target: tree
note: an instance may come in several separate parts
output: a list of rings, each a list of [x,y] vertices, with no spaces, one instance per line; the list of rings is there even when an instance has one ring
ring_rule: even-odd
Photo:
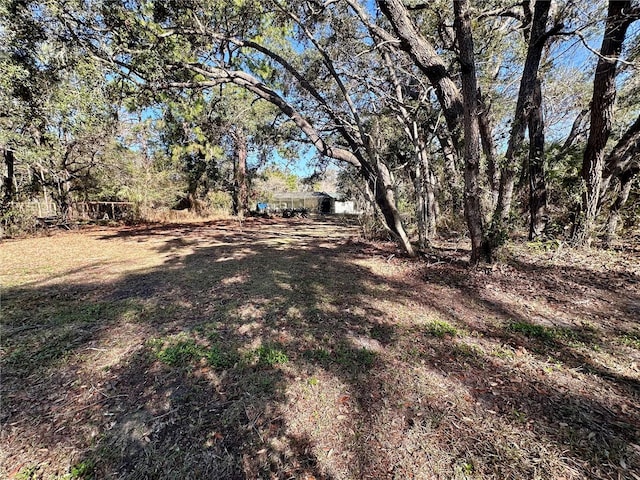
[[[602,184],[605,148],[610,135],[616,94],[616,69],[628,28],[639,17],[640,7],[632,8],[631,0],[617,1],[610,0],[608,4],[608,10],[604,33],[594,80],[589,134],[583,160],[581,177],[584,183],[582,201],[576,215],[572,240],[577,245],[588,245],[596,217]]]
[[[5,147],[2,152],[4,162],[6,170],[6,176],[3,177],[2,188],[3,193],[0,202],[0,217],[4,215],[10,208],[14,200],[16,192],[14,175],[15,161],[14,153],[10,148]]]
[[[561,51],[577,38],[587,44],[585,34],[603,12],[596,6],[580,11],[573,2],[512,2],[496,0],[481,6],[441,1],[409,5],[401,0],[378,0],[382,16],[377,16],[371,2],[297,0],[176,2],[107,0],[78,5],[32,2],[31,12],[39,19],[51,19],[43,36],[49,43],[66,45],[109,70],[107,78],[135,108],[167,109],[177,118],[165,124],[166,141],[175,159],[181,161],[188,198],[200,200],[210,187],[230,192],[238,215],[247,210],[249,185],[255,168],[246,163],[255,158],[266,159],[269,148],[281,152],[302,147],[316,149],[318,158],[331,159],[359,173],[361,191],[371,195],[388,231],[410,255],[415,254],[407,228],[415,211],[419,244],[424,247],[435,234],[440,210],[459,221],[461,207],[472,242],[472,261],[491,257],[491,250],[508,238],[512,203],[529,212],[531,239],[546,232],[546,203],[570,196],[547,191],[547,169],[551,167],[553,187],[569,185],[575,159],[583,145],[580,134],[584,127],[584,103],[578,94],[566,94],[567,101],[553,101],[569,71],[580,67],[558,60]],[[608,185],[617,186],[628,177],[628,154],[617,149],[617,165],[603,176],[597,202],[603,204]],[[53,137],[47,119],[35,131],[44,132],[42,151],[59,148],[53,158],[63,158],[64,143]],[[24,165],[20,151],[12,147],[17,164]],[[21,68],[43,70],[40,63],[27,64]],[[56,73],[65,83],[71,69]],[[576,127],[563,140],[574,117]],[[78,177],[67,184],[89,184]],[[607,205],[624,205],[607,196]],[[629,123],[626,115],[617,125]]]
[[[609,191],[612,181],[617,181],[619,185],[610,208],[607,222],[606,237],[607,244],[611,244],[615,236],[621,211],[629,197],[634,177],[640,172],[640,115],[633,124],[628,128],[606,159],[603,174],[599,209],[604,201],[605,194]]]
[[[333,25],[327,18],[337,19],[345,9],[341,4],[328,4],[324,10],[337,9],[332,17],[315,15],[312,3],[300,2],[286,6],[275,1],[262,5],[252,2],[242,2],[234,7],[216,2],[190,7],[177,5],[172,9],[160,4],[145,5],[111,2],[102,18],[106,18],[106,28],[115,32],[108,51],[96,51],[95,42],[87,41],[85,47],[121,68],[122,75],[129,75],[133,72],[149,86],[158,89],[207,89],[226,84],[234,84],[275,106],[294,123],[321,154],[356,167],[373,193],[390,233],[398,240],[409,255],[414,253],[396,205],[392,174],[377,153],[367,117],[373,114],[367,107],[367,91],[362,91],[360,79],[351,79],[345,72],[359,72],[358,64],[365,64],[370,60],[346,55],[348,41],[352,49],[367,49],[367,44],[353,35],[336,35],[341,28],[347,32],[354,27],[349,20]],[[149,50],[162,57],[151,63],[148,54],[137,54]],[[93,33],[99,36],[105,27],[97,25]],[[131,49],[130,42],[136,43],[139,48]],[[288,59],[283,56],[279,51],[286,51]],[[308,49],[299,52],[302,44]],[[291,35],[295,28],[299,35]],[[327,30],[329,35],[319,35]]]
[[[546,225],[547,193],[544,165],[544,148],[545,144],[544,129],[544,121],[542,107],[542,100],[541,83],[539,79],[535,84],[532,96],[532,105],[528,115],[528,126],[530,141],[528,162],[529,184],[529,207],[530,215],[529,240],[533,240],[540,237],[543,233]]]
[[[51,12],[35,2],[8,2],[3,4],[2,47],[0,58],[5,68],[3,76],[1,140],[3,152],[13,152],[5,160],[12,159],[13,191],[3,197],[7,203],[18,193],[24,198],[41,192],[54,200],[59,214],[63,219],[67,219],[75,191],[85,193],[95,186],[95,174],[107,144],[113,140],[117,124],[116,111],[107,96],[108,81],[103,70],[90,60],[82,59],[75,47],[60,41],[57,35],[58,25],[52,19]]]
[[[26,173],[21,165],[19,152],[34,145],[30,133],[38,127],[44,112],[43,104],[50,85],[55,85],[57,77],[54,71],[38,66],[42,61],[39,54],[46,39],[45,29],[24,8],[23,2],[3,2],[0,12],[1,23],[0,28],[0,148],[2,152],[4,173],[2,180],[2,194],[0,198],[0,218],[4,224],[11,221],[11,208],[21,189],[18,183],[18,172],[22,174]]]
[[[464,150],[465,180],[464,195],[465,217],[469,231],[472,245],[471,263],[476,264],[482,257],[491,258],[491,243],[487,240],[483,222],[483,210],[481,204],[481,189],[479,173],[480,163],[480,130],[478,119],[477,83],[473,39],[468,2],[454,2],[455,28],[459,52],[458,57],[460,63],[462,84],[462,94],[458,89],[449,74],[444,62],[435,49],[419,32],[409,17],[406,7],[398,0],[379,0],[380,7],[400,39],[400,47],[409,54],[421,71],[426,75],[434,89],[446,120],[453,147],[449,153],[459,157],[460,123],[463,118],[464,132]]]
[[[464,126],[465,194],[464,198],[466,218],[472,245],[471,263],[476,264],[480,261],[483,253],[491,261],[491,253],[488,249],[486,244],[481,203],[480,168],[480,134],[477,92],[478,89],[474,53],[474,46],[468,0],[454,0],[455,28],[459,52],[464,110]]]
[[[72,201],[72,192],[80,192],[85,199],[87,192],[95,186],[95,172],[103,162],[108,144],[115,140],[118,122],[114,106],[106,96],[106,79],[101,69],[90,63],[78,63],[73,70],[64,74],[59,86],[50,99],[50,108],[53,114],[47,118],[44,131],[41,132],[40,146],[47,150],[46,156],[38,156],[31,165],[34,175],[40,185],[49,188],[61,216],[66,220]]]
[[[526,30],[528,37],[527,53],[522,72],[516,107],[513,119],[503,168],[501,174],[499,194],[492,227],[494,237],[504,236],[505,223],[511,210],[513,192],[516,175],[517,160],[523,148],[525,133],[529,125],[530,149],[529,160],[533,160],[530,175],[530,197],[533,203],[530,207],[531,217],[530,235],[539,235],[543,229],[546,203],[543,171],[544,127],[542,119],[542,97],[538,75],[542,54],[547,40],[553,32],[561,29],[563,25],[556,25],[552,31],[546,32],[551,2],[536,1],[534,11]],[[525,2],[525,8],[529,7],[529,2]]]

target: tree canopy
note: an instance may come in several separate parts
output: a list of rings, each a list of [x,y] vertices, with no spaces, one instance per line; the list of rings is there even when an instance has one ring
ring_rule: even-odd
[[[136,1],[4,2],[2,13],[2,120],[0,142],[4,155],[2,219],[7,226],[16,216],[16,203],[48,191],[63,213],[74,198],[97,198],[108,190],[120,200],[141,175],[152,173],[159,189],[169,179],[180,180],[167,203],[182,197],[194,209],[212,192],[228,192],[234,214],[247,214],[252,180],[269,158],[315,157],[320,171],[328,160],[341,167],[375,209],[383,226],[409,256],[428,245],[440,229],[466,228],[472,244],[472,264],[487,258],[518,228],[528,229],[530,240],[570,236],[575,244],[588,244],[606,223],[606,242],[615,238],[621,213],[634,206],[638,167],[638,21],[640,8],[634,1],[614,1],[586,6],[572,0],[511,2],[494,0],[477,5],[440,0],[433,2],[333,0]],[[143,144],[128,141],[126,119],[137,117]],[[131,173],[121,176],[121,188],[100,173],[114,168]]]

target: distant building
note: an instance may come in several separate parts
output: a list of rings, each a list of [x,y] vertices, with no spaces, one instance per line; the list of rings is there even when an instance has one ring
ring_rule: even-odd
[[[298,209],[305,208],[312,212],[327,214],[358,214],[362,212],[356,210],[354,201],[345,201],[341,195],[336,193],[316,192],[277,192],[272,195],[272,200],[268,202],[269,209],[273,211],[281,211],[285,209]],[[264,208],[264,203],[260,201],[258,209]]]

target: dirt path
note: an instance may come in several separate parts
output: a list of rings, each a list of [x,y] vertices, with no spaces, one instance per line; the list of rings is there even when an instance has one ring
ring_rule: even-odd
[[[170,478],[281,479],[619,478],[640,479],[640,382],[640,263],[638,252],[592,252],[588,255],[557,248],[547,251],[526,247],[509,251],[495,268],[470,272],[463,261],[467,252],[455,245],[442,245],[419,260],[404,260],[392,244],[363,242],[355,229],[325,220],[256,220],[94,230],[0,243],[2,383],[0,478]]]

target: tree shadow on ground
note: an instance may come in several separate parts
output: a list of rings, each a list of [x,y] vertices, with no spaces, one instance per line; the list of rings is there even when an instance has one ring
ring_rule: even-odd
[[[42,452],[72,437],[67,447],[78,447],[90,437],[95,445],[77,463],[99,477],[149,478],[261,478],[276,474],[280,479],[306,474],[329,479],[331,475],[318,470],[307,437],[287,435],[284,423],[276,421],[290,369],[286,366],[307,350],[338,348],[357,370],[360,350],[342,339],[346,326],[359,331],[370,327],[366,317],[341,313],[343,299],[356,306],[369,289],[361,284],[367,273],[335,256],[329,241],[314,233],[293,232],[297,240],[295,250],[282,241],[282,232],[252,232],[249,238],[229,232],[214,239],[220,246],[197,246],[197,237],[178,241],[171,237],[157,247],[160,254],[193,247],[192,253],[169,257],[163,266],[127,276],[112,283],[60,284],[7,289],[4,293],[5,343],[2,422],[9,427],[2,441],[9,442],[21,436],[36,440]],[[121,356],[105,363],[98,371],[86,371],[85,363],[120,343]],[[166,231],[165,227],[125,233],[123,237],[140,239]],[[171,349],[178,348],[178,359],[163,363]],[[380,314],[363,304],[368,319]],[[339,318],[325,315],[327,308],[335,310]],[[226,363],[211,357],[214,353],[228,358]],[[140,339],[156,339],[156,344],[140,343]],[[25,400],[36,400],[26,408]]]
[[[516,270],[503,275],[480,271],[470,271],[460,262],[439,251],[440,259],[431,267],[422,267],[416,286],[421,283],[433,295],[419,299],[412,292],[403,296],[438,313],[438,317],[463,330],[435,336],[427,330],[417,341],[417,357],[461,381],[477,403],[493,416],[517,424],[565,450],[582,473],[590,478],[614,478],[640,467],[640,384],[637,373],[638,352],[631,349],[630,369],[621,375],[616,368],[603,363],[594,353],[620,354],[619,333],[633,331],[638,321],[632,309],[640,300],[637,275],[629,272],[601,272],[579,267],[565,267],[561,276],[557,268],[534,265],[522,260],[512,263]],[[566,319],[543,317],[527,303],[533,296],[571,307]],[[468,429],[464,436],[470,439],[469,450],[478,452],[484,447],[484,458],[491,458],[492,441],[477,430]],[[509,284],[508,291],[521,293],[517,298],[504,296],[498,301],[489,289]],[[521,464],[523,477],[536,476],[541,471],[535,461],[529,465]],[[590,301],[582,302],[576,284],[590,290]],[[572,382],[553,373],[561,368],[573,373]],[[476,346],[488,343],[498,348],[491,355]],[[532,358],[539,367],[527,366],[528,374],[523,376],[520,368]],[[397,285],[398,291],[415,292],[402,282]],[[517,276],[530,276],[530,282],[519,282]],[[593,320],[583,324],[581,318]],[[581,384],[586,379],[591,385]]]
[[[8,332],[3,343],[3,445],[15,445],[7,458],[8,473],[22,471],[19,449],[33,454],[34,465],[51,478],[71,471],[87,478],[367,478],[493,477],[546,476],[573,471],[544,457],[549,448],[569,458],[576,477],[608,478],[640,466],[631,446],[638,443],[638,409],[612,410],[611,403],[561,384],[553,372],[543,375],[517,359],[517,349],[524,346],[537,357],[554,358],[571,368],[588,366],[616,396],[616,406],[638,401],[637,380],[618,377],[557,337],[530,338],[508,327],[532,322],[510,300],[496,301],[457,261],[413,269],[414,275],[395,278],[367,266],[372,257],[390,269],[406,260],[393,261],[390,246],[355,241],[349,232],[328,229],[326,223],[269,221],[241,226],[231,223],[129,229],[102,236],[104,241],[157,242],[156,251],[166,256],[163,265],[128,274],[112,282],[82,282],[5,289],[3,319]],[[45,466],[37,459],[48,458],[45,449],[72,453],[70,463]],[[506,359],[479,348],[474,339],[510,349]],[[398,309],[387,309],[379,300],[387,301]],[[443,319],[458,327],[448,331]]]
[[[587,267],[542,265],[511,257],[498,271],[470,271],[458,257],[451,258],[446,248],[431,256],[440,259],[435,267],[426,266],[420,272],[420,279],[427,286],[445,287],[459,296],[460,301],[424,300],[427,305],[456,320],[472,308],[476,309],[477,323],[467,317],[464,322],[474,329],[507,343],[530,348],[542,355],[556,356],[574,367],[581,365],[592,368],[594,372],[605,377],[616,378],[614,374],[602,366],[590,365],[589,359],[578,353],[574,347],[578,345],[589,346],[595,349],[608,349],[613,354],[619,353],[615,347],[606,343],[606,336],[620,337],[638,332],[638,307],[640,303],[640,278],[637,273],[626,271],[597,271]],[[621,382],[634,383],[633,379],[620,378]],[[494,322],[486,322],[493,317]],[[510,295],[497,295],[506,292]]]

